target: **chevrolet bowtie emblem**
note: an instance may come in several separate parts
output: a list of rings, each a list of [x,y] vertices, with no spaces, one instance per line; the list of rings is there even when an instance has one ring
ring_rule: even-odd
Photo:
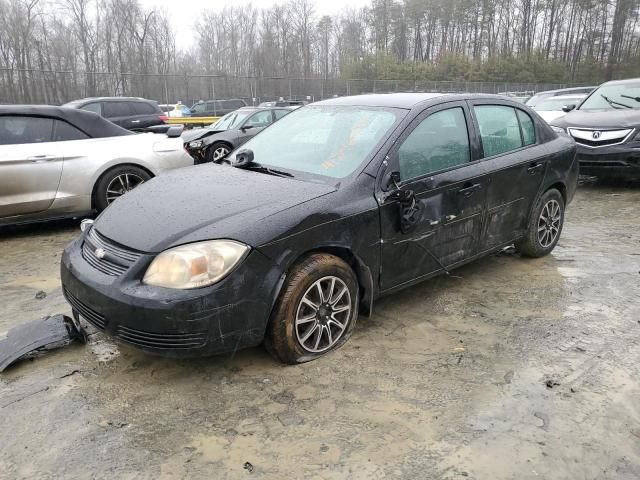
[[[95,255],[98,259],[102,259],[104,258],[106,253],[104,249],[102,248],[97,248],[94,253]]]

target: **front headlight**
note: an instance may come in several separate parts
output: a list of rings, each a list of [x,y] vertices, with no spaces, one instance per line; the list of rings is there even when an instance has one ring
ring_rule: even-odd
[[[562,128],[555,126],[551,125],[552,130],[553,130],[557,133],[562,134],[566,134],[567,132]]]
[[[193,141],[188,144],[190,148],[194,149],[195,148],[199,148],[203,146],[204,142],[201,140],[195,140],[197,141]]]
[[[159,254],[153,261],[145,273],[143,283],[150,285],[176,289],[192,289],[210,285],[222,279],[248,254],[250,247],[239,242],[228,240],[213,240],[184,245],[167,250]]]

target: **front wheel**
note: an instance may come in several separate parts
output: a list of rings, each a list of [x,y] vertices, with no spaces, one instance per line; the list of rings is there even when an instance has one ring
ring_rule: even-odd
[[[565,203],[561,193],[555,189],[550,189],[539,198],[533,210],[529,223],[527,232],[525,237],[516,243],[516,248],[522,255],[534,258],[541,257],[547,255],[554,249],[558,242],[563,228]]]
[[[110,204],[118,198],[150,179],[151,175],[147,171],[135,166],[125,165],[113,168],[105,173],[98,182],[94,194],[94,206],[98,212],[103,211]]]
[[[292,364],[301,363],[315,359],[343,345],[351,335],[358,315],[358,284],[357,279],[351,267],[338,257],[323,253],[311,255],[292,269],[288,276],[276,305],[265,336],[265,344],[270,353],[280,361]]]
[[[218,163],[225,159],[231,151],[231,148],[226,144],[222,142],[214,142],[207,150],[206,158],[208,162],[213,162]]]

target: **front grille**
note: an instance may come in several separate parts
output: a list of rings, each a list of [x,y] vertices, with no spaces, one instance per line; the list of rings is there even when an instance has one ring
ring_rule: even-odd
[[[114,276],[119,276],[126,272],[143,254],[137,251],[129,249],[115,243],[98,233],[95,228],[91,228],[82,246],[82,253],[83,257],[91,266],[107,275]],[[101,249],[103,254],[102,258],[98,257],[96,252]]]
[[[130,328],[123,326],[118,326],[114,336],[119,339],[137,346],[160,349],[185,349],[201,347],[206,343],[207,332],[183,333],[154,333]]]
[[[568,132],[578,144],[593,148],[604,147],[623,143],[633,134],[634,129],[603,130],[593,129],[570,128],[569,127]]]
[[[85,319],[97,328],[101,330],[104,330],[106,326],[106,320],[103,316],[82,302],[64,287],[63,289],[63,294],[71,306]]]

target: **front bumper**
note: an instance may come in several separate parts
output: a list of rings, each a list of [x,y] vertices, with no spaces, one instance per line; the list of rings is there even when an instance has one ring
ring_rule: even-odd
[[[270,313],[276,285],[279,277],[270,261],[258,251],[253,250],[237,269],[222,281],[212,286],[194,290],[176,290],[144,285],[140,280],[155,255],[144,255],[123,274],[109,275],[98,270],[87,261],[81,249],[86,235],[82,235],[65,249],[61,264],[61,277],[64,295],[75,313],[117,340],[137,347],[149,353],[173,357],[203,356],[232,351],[261,343]]]
[[[577,143],[577,155],[580,165],[580,174],[604,177],[613,177],[631,179],[640,178],[640,148],[633,148],[626,144],[616,145],[607,147],[589,148]]]

